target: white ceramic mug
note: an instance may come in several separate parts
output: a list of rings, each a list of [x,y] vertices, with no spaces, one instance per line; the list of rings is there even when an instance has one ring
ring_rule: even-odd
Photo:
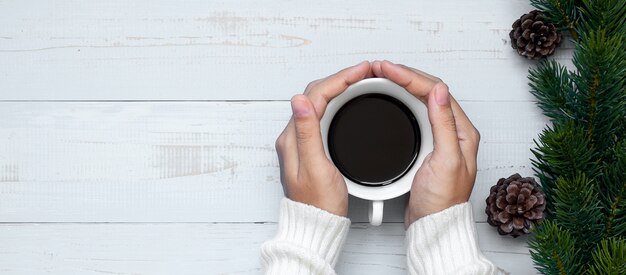
[[[413,179],[417,170],[422,164],[425,158],[433,149],[433,139],[431,127],[428,118],[428,114],[426,106],[419,100],[402,87],[387,79],[383,78],[369,78],[360,81],[350,86],[341,94],[329,102],[320,123],[322,138],[327,157],[332,160],[328,148],[328,134],[330,125],[335,115],[341,107],[352,99],[359,96],[367,94],[382,94],[390,96],[397,99],[409,108],[417,120],[420,130],[421,137],[419,150],[415,161],[409,170],[400,178],[390,184],[378,186],[371,186],[359,184],[352,181],[344,175],[345,180],[349,194],[364,199],[371,201],[368,213],[370,224],[377,226],[382,224],[384,200],[386,200],[398,197],[410,191]]]

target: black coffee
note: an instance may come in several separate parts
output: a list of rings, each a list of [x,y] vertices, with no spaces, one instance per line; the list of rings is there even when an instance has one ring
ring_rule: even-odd
[[[367,94],[352,99],[339,109],[331,123],[328,135],[328,147],[332,160],[342,174],[354,182],[367,185],[383,185],[391,183],[403,176],[411,167],[415,161],[419,151],[420,137],[420,130],[416,118],[407,106],[393,97],[381,94]]]

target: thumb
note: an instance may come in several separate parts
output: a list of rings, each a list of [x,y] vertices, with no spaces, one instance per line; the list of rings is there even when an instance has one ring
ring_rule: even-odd
[[[459,155],[460,149],[459,140],[457,135],[455,118],[451,107],[450,98],[447,85],[438,82],[433,88],[429,94],[428,101],[428,114],[433,133],[434,145],[434,151],[433,155],[439,155],[446,158]]]
[[[296,133],[296,138],[298,154],[300,163],[304,163],[318,160],[325,157],[320,130],[320,123],[312,103],[307,96],[301,95],[296,95],[291,100],[291,105],[293,113],[294,122]]]

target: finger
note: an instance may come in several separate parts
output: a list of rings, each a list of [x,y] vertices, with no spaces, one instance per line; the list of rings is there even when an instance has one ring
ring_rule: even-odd
[[[437,77],[420,70],[415,68],[409,67],[405,65],[401,64],[395,64],[409,70],[413,71],[415,73],[427,78],[436,83],[438,82],[442,82],[442,80],[441,79]]]
[[[453,111],[455,114],[455,118],[462,119],[462,123],[465,125],[469,125],[473,127],[472,123],[466,115],[465,113],[456,100],[451,94],[450,97]],[[409,70],[413,71],[413,72],[429,79],[435,83],[442,82],[444,82],[439,78],[437,77],[417,69],[400,64],[395,64]],[[458,117],[457,118],[456,113],[462,115]],[[458,124],[459,120],[458,122],[457,120],[457,126]]]
[[[298,155],[296,142],[295,137],[295,128],[293,118],[288,121],[287,126],[279,136],[276,142],[275,146],[279,161],[281,181],[284,188],[297,174],[298,164]]]
[[[480,138],[477,130],[458,102],[454,97],[450,96],[451,105],[455,119],[458,134],[461,144],[461,148],[465,153],[465,151],[471,155],[475,155],[477,151]]]
[[[303,94],[309,96],[313,90],[318,90],[317,87],[320,83],[326,82],[333,77],[347,73],[349,74],[351,70],[352,70],[363,65],[369,63],[368,61],[364,61],[356,65],[343,69],[340,71],[332,75],[319,79],[313,81],[308,84]],[[362,71],[365,75],[354,81],[352,82],[357,82],[357,81],[368,77],[372,75],[371,69],[371,65],[370,65],[368,70]],[[361,69],[363,68],[358,68],[357,71]]]
[[[370,68],[371,69],[367,70],[367,72],[364,78],[370,78],[375,77],[375,76],[371,68],[371,64],[370,67]]]
[[[293,115],[292,115],[288,122],[286,126],[281,133],[279,137],[279,139],[284,136],[288,134],[289,133],[289,129],[294,127],[293,123]]]
[[[457,125],[458,130],[469,130],[474,128],[474,127],[472,123],[469,119],[464,111],[456,99],[451,95],[449,96],[451,104],[451,107],[455,116],[455,118]]]
[[[307,163],[312,163],[325,159],[325,157],[320,130],[319,120],[316,115],[314,108],[308,97],[301,95],[297,95],[292,98],[291,103],[293,113],[297,148],[299,163],[300,166]]]
[[[460,147],[457,132],[455,119],[451,105],[449,93],[446,84],[440,83],[434,86],[433,91],[429,93],[428,104],[428,114],[432,129],[434,142],[434,150],[433,157],[448,159],[460,155]]]
[[[477,156],[480,139],[480,134],[459,104],[451,95],[450,97],[451,105],[455,119],[458,137],[459,138],[460,148],[466,161],[469,171],[475,171],[476,169]]]
[[[383,78],[384,76],[382,72],[381,66],[382,62],[378,60],[375,60],[371,65],[371,71],[373,72],[374,76]]]
[[[326,78],[312,86],[308,92],[305,92],[312,102],[318,117],[322,117],[328,102],[341,93],[349,86],[365,78],[371,70],[371,65],[367,60],[354,66],[342,70]]]
[[[384,77],[403,87],[412,94],[422,101],[426,100],[427,96],[437,82],[425,75],[417,73],[405,66],[397,65],[385,60],[381,64],[381,71]]]

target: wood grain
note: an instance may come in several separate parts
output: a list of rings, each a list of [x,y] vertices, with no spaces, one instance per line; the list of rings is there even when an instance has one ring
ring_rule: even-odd
[[[0,199],[0,221],[23,222],[257,222],[276,221],[278,203],[282,193],[279,182],[279,172],[273,144],[290,115],[289,102],[214,102],[146,103],[142,102],[116,103],[41,103],[0,103]],[[485,221],[484,200],[490,187],[500,178],[516,172],[532,175],[529,158],[533,139],[545,122],[532,102],[460,102],[482,133],[478,175],[472,198],[476,221]],[[387,205],[386,221],[402,221],[403,198],[399,198]],[[366,220],[365,202],[353,198],[351,212],[354,221]]]
[[[482,134],[478,175],[472,199],[482,249],[490,259],[513,274],[535,274],[524,240],[501,237],[485,222],[484,199],[492,183],[515,172],[532,176],[529,158],[533,139],[546,123],[530,96],[525,75],[535,63],[521,58],[510,48],[508,33],[514,19],[531,9],[528,0],[424,1],[342,1],[238,0],[38,1],[0,1],[0,274],[259,274],[258,247],[274,234],[279,200],[282,196],[273,142],[291,114],[287,100],[304,89],[307,83],[364,60],[387,59],[419,68],[443,78]],[[385,204],[385,223],[380,227],[368,227],[366,221],[366,201],[350,198],[350,216],[354,223],[337,270],[341,274],[406,274],[402,222],[404,198],[393,199]],[[573,44],[565,40],[553,58],[569,66]]]
[[[260,274],[259,251],[261,244],[275,234],[275,224],[210,224],[205,223],[157,224],[4,224],[0,225],[0,272],[4,274],[32,274],[36,273],[57,274],[238,274]],[[337,267],[338,274],[407,274],[404,244],[404,230],[402,224],[385,224],[379,227],[371,227],[366,224],[353,224]],[[524,238],[494,237],[492,228],[484,224],[477,227],[480,245],[486,256],[500,267],[514,274],[535,274],[526,249]]]
[[[440,77],[448,82],[458,98],[467,100],[524,101],[533,99],[528,95],[525,74],[532,63],[520,57],[510,48],[508,33],[515,18],[530,8],[527,0],[503,1],[498,0],[460,1],[392,1],[380,2],[351,0],[327,3],[280,0],[242,1],[159,0],[59,1],[26,1],[0,1],[0,65],[0,100],[285,100],[302,91],[308,82],[364,60],[387,59],[417,67]],[[557,51],[556,60],[569,59],[570,51]],[[561,48],[572,48],[566,41]]]

